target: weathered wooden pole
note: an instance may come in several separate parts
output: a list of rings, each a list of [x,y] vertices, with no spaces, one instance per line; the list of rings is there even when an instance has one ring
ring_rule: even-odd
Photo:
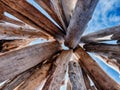
[[[73,53],[73,51],[71,50],[67,51],[62,51],[62,53],[61,53],[53,64],[52,66],[53,66],[51,70],[50,75],[47,80],[42,90],[59,90],[65,77],[65,75],[68,63]]]
[[[81,37],[81,41],[86,43],[93,42],[97,42],[109,40],[118,40],[120,37],[120,25],[118,26],[117,26],[105,29],[94,32]]]
[[[49,43],[44,43],[31,46],[27,47],[17,50],[6,53],[2,55],[0,55],[0,82],[4,81],[5,80],[10,79],[19,74],[36,65],[44,61],[49,58],[53,55],[57,53],[61,48],[60,44],[57,42],[47,42]]]
[[[88,0],[90,1],[84,0],[78,0],[75,8],[73,11],[72,17],[71,18],[70,23],[67,29],[67,34],[65,40],[65,45],[69,47],[70,48],[75,48],[78,44],[80,41],[81,36],[85,30],[87,26],[87,25],[93,14],[95,8],[99,0]]]
[[[86,85],[85,87],[85,83],[83,77],[82,71],[80,66],[78,62],[76,61],[70,61],[68,67],[68,72],[69,76],[72,86],[72,90],[87,90]]]
[[[119,90],[120,89],[120,85],[118,84],[104,72],[100,67],[89,55],[90,54],[87,54],[79,45],[75,51],[75,56],[76,54],[79,59],[79,62],[82,63],[83,67],[84,70],[85,68],[85,70],[90,77],[93,81],[97,88],[97,89],[102,90]]]

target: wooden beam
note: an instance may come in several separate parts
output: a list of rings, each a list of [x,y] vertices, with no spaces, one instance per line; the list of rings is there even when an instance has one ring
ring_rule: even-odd
[[[116,40],[120,39],[120,25],[118,26],[113,27],[100,30],[86,35],[81,37],[81,42],[89,43],[90,42],[97,42],[109,40]]]
[[[30,45],[28,44],[34,40],[35,39],[21,39],[23,40],[20,39],[18,40],[0,40],[0,53],[4,54],[6,52],[13,50],[19,49],[27,46],[28,45]]]
[[[118,44],[112,44],[98,43],[89,43],[91,44],[86,44],[82,47],[84,47],[86,51],[93,52],[100,52],[109,53],[107,52],[111,53],[109,52],[113,53],[111,52],[116,53],[120,55],[120,45]]]
[[[49,39],[50,37],[46,35],[42,32],[37,29],[38,30],[34,29],[28,29],[21,26],[17,26],[3,23],[0,23],[0,39],[20,39],[35,38],[42,38]]]
[[[113,79],[106,74],[100,67],[89,55],[89,54],[86,53],[86,51],[84,51],[79,45],[75,51],[75,55],[79,58],[79,62],[82,63],[83,67],[84,70],[88,72],[87,73],[94,82],[95,86],[96,84],[97,89],[102,90],[119,90],[120,89],[120,85],[116,83]]]
[[[51,66],[51,63],[47,63],[47,64],[42,65],[40,69],[39,67],[27,80],[25,80],[25,82],[18,87],[17,90],[36,90],[41,83],[46,79],[49,74],[49,70]]]
[[[96,57],[103,61],[103,62],[113,69],[119,73],[120,73],[120,59],[118,63],[118,60],[114,59],[115,58],[111,59],[107,56],[104,54],[103,55],[99,53],[95,53]]]
[[[48,43],[39,44],[27,47],[14,51],[9,52],[2,55],[0,55],[0,82],[1,82],[8,79],[12,78],[17,75],[34,66],[40,63],[49,58],[56,53],[61,49],[60,44],[57,42],[46,42]]]
[[[63,26],[57,15],[51,7],[50,2],[50,0],[35,0],[35,2],[41,6],[52,18],[54,21],[55,19],[55,23],[56,21],[58,25],[61,25],[59,26],[63,28]]]
[[[53,10],[57,15],[62,24],[63,27],[66,32],[66,30],[68,25],[66,20],[62,6],[62,4],[61,0],[50,0],[51,4],[51,6]]]
[[[68,72],[69,76],[72,86],[72,90],[87,90],[85,84],[83,77],[82,71],[80,66],[78,62],[76,61],[70,61],[68,67]]]
[[[62,52],[58,57],[52,66],[53,66],[51,70],[50,75],[47,80],[42,90],[59,90],[63,80],[64,80],[64,78],[66,71],[67,66],[70,59],[72,55],[72,50],[68,50],[70,51],[62,51]]]
[[[70,20],[72,16],[72,13],[76,5],[77,1],[78,0],[60,0],[62,1],[62,5],[64,12],[68,25],[69,25]]]
[[[7,5],[14,10],[20,13],[31,20],[32,21],[36,24],[41,28],[41,31],[42,29],[44,33],[45,32],[49,34],[54,36],[56,38],[63,38],[63,34],[61,30],[55,25],[46,17],[34,7],[26,1],[24,0],[19,0],[19,2],[17,2],[14,0],[11,1],[7,0],[2,0],[0,1]]]
[[[23,15],[20,13],[11,8],[7,5],[5,4],[1,1],[0,2],[0,8],[2,8],[7,12],[11,14],[22,21],[33,27],[38,29],[38,30],[43,31],[44,30],[44,29],[35,24],[35,23],[28,18]],[[50,36],[51,36],[51,35],[45,32],[43,33],[46,34]],[[42,30],[42,29],[43,29],[43,30]]]
[[[68,80],[67,85],[67,89],[65,90],[72,90],[72,88],[70,80]]]
[[[71,18],[70,23],[67,29],[67,34],[65,40],[65,45],[69,47],[70,48],[75,48],[78,44],[80,41],[81,36],[85,30],[86,27],[88,23],[91,18],[95,8],[99,0],[89,0],[91,1],[83,0],[78,0],[76,6],[74,10]]]
[[[2,18],[3,21],[11,23],[17,25],[24,26],[26,24],[24,22],[14,19],[4,15]]]

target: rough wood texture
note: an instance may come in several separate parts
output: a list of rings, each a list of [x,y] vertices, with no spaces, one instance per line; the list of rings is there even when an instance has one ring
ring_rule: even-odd
[[[67,66],[70,59],[72,55],[72,50],[68,50],[70,51],[62,51],[62,52],[58,57],[54,63],[50,73],[50,75],[47,80],[42,90],[59,90],[61,85],[62,85],[62,81],[64,80],[65,75]]]
[[[8,40],[13,39],[20,39],[35,38],[42,38],[49,39],[50,37],[46,35],[37,29],[38,30],[34,29],[28,29],[21,26],[16,26],[8,24],[2,23],[0,23],[0,40],[3,39],[10,39]]]
[[[82,71],[80,66],[78,62],[76,61],[70,61],[68,65],[69,65],[68,68],[68,72],[69,76],[72,86],[72,90],[87,90],[85,84],[83,77]]]
[[[13,1],[5,0],[1,0],[1,2],[5,3],[7,5],[11,8],[23,15],[28,18],[36,24],[41,28],[43,28],[40,30],[44,30],[42,31],[50,34],[57,38],[61,38],[60,37],[62,38],[63,34],[61,30],[56,26],[47,18],[40,12],[34,7],[26,1],[24,0],[18,0],[20,1],[12,0]]]
[[[17,40],[0,40],[0,53],[3,53],[4,55],[5,52],[13,50],[22,48],[28,46],[26,45],[30,45],[28,44],[34,40],[35,39],[26,39],[22,40],[24,39],[20,40],[21,39]]]
[[[105,73],[93,59],[79,46],[75,51],[75,53],[79,59],[79,62],[81,62],[83,66],[83,70],[84,68],[87,72],[87,73],[94,82],[96,86],[99,90],[119,90],[120,89],[120,85],[118,84]]]
[[[120,73],[120,59],[119,61],[115,59],[110,59],[104,54],[102,55],[99,53],[96,54],[95,52],[96,57],[103,61],[105,63],[110,67],[112,68],[119,73]]]
[[[111,53],[109,52],[113,53],[111,52],[115,53],[120,54],[120,45],[118,44],[112,44],[98,43],[92,43],[88,44],[85,44],[84,47],[86,51],[93,52],[100,52],[109,53],[107,52]]]
[[[24,26],[26,24],[24,22],[14,19],[4,15],[2,18],[3,21],[8,22],[13,24],[18,25]]]
[[[0,90],[14,90],[14,88],[15,88],[20,84],[29,78],[36,70],[36,69],[41,67],[41,63],[36,66],[32,68],[31,68],[28,70],[24,72],[19,75],[15,76],[13,79],[9,80],[9,82],[5,84],[1,89],[0,87]]]
[[[59,26],[63,28],[62,24],[57,15],[51,7],[50,2],[50,0],[35,0],[35,2],[39,4],[51,17],[55,20],[55,23],[56,21],[58,25],[61,25]]]
[[[70,23],[67,29],[67,34],[65,40],[65,45],[69,47],[70,48],[75,48],[78,44],[80,41],[81,36],[85,30],[85,29],[87,25],[87,24],[91,18],[94,10],[98,2],[98,0],[88,0],[90,1],[86,0],[78,0],[76,6],[74,10],[71,18]]]
[[[9,79],[21,73],[22,72],[23,72],[28,69],[49,58],[60,50],[61,47],[60,46],[58,42],[49,42],[47,43],[39,44],[27,47],[14,51],[7,53],[4,54],[0,56],[0,82],[5,81],[3,80]]]
[[[57,15],[62,24],[63,27],[66,32],[66,30],[68,25],[67,24],[67,23],[64,13],[62,6],[61,0],[50,0],[51,2],[51,6],[53,10]]]
[[[87,43],[92,42],[96,42],[110,40],[116,40],[120,39],[120,26],[116,26],[114,27],[113,27],[101,30],[91,33],[81,37],[81,41]],[[109,37],[110,38],[107,37],[108,35]],[[110,35],[111,35],[111,36],[110,37]]]
[[[47,63],[49,64],[45,64],[40,67],[42,68],[40,68],[33,73],[22,85],[21,84],[17,90],[36,90],[38,87],[42,82],[49,74],[49,70],[51,66],[51,63]]]
[[[64,12],[68,25],[69,25],[70,20],[72,15],[72,13],[75,7],[77,0],[61,0],[62,2],[62,4]]]

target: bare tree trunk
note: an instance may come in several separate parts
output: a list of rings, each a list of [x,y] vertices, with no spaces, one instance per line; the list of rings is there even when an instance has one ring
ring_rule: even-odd
[[[87,24],[91,18],[95,8],[98,2],[98,0],[88,0],[90,1],[86,0],[78,0],[76,6],[74,10],[71,18],[70,23],[67,29],[67,34],[65,40],[65,45],[69,47],[70,48],[75,48],[78,44],[80,41],[81,36],[85,30],[85,29],[87,25]]]
[[[99,66],[86,52],[79,46],[75,51],[75,53],[79,59],[79,60],[82,64],[83,66],[83,70],[84,68],[86,72],[87,70],[87,73],[94,82],[95,86],[96,84],[97,89],[102,90],[119,90],[120,89],[120,85],[118,84],[104,72]]]
[[[44,61],[49,58],[53,55],[57,53],[61,48],[59,43],[57,42],[49,42],[47,43],[39,44],[23,48],[18,50],[12,51],[2,55],[0,55],[0,82],[1,82],[7,79],[10,79],[19,74],[36,65]]]
[[[59,90],[61,85],[62,85],[62,81],[63,82],[66,71],[67,66],[70,59],[72,55],[72,50],[68,50],[70,51],[62,51],[62,52],[58,57],[52,66],[53,66],[51,70],[50,76],[48,78],[42,90]]]
[[[85,84],[83,77],[81,68],[78,62],[76,61],[70,61],[69,64],[68,70],[69,76],[72,86],[72,90],[87,90]]]

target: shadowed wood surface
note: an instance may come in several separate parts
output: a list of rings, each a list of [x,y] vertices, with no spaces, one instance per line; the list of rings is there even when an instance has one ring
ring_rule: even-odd
[[[71,50],[67,51],[62,51],[62,53],[61,53],[53,64],[53,66],[51,70],[50,75],[47,80],[42,90],[59,90],[61,86],[64,79],[65,79],[65,75],[67,67],[69,61],[72,56],[73,51]]]
[[[83,67],[83,70],[84,68],[86,72],[87,70],[87,73],[91,78],[94,82],[97,88],[101,90],[119,90],[120,89],[120,85],[118,84],[104,72],[100,67],[87,53],[79,46],[75,51],[75,53],[79,59],[79,62],[82,63]]]
[[[115,26],[110,28],[109,28],[97,31],[86,35],[81,37],[81,41],[86,43],[93,42],[97,42],[111,40],[116,40],[120,39],[120,26]],[[108,36],[110,37],[107,37]]]
[[[55,42],[47,42],[49,43],[45,43],[31,46],[24,48],[14,51],[4,54],[0,56],[0,82],[5,81],[3,80],[9,79],[26,70],[49,58],[60,50],[60,46],[59,43]]]
[[[98,2],[98,0],[88,0],[90,1],[84,0],[78,0],[76,6],[74,10],[71,18],[70,23],[67,29],[67,34],[65,40],[65,45],[69,47],[70,48],[75,48],[78,44],[80,41],[81,36],[85,30],[89,21],[91,18],[95,8]]]
[[[87,90],[85,84],[83,77],[82,71],[80,66],[78,62],[76,61],[70,61],[68,65],[68,72],[69,76],[72,86],[72,90]]]

